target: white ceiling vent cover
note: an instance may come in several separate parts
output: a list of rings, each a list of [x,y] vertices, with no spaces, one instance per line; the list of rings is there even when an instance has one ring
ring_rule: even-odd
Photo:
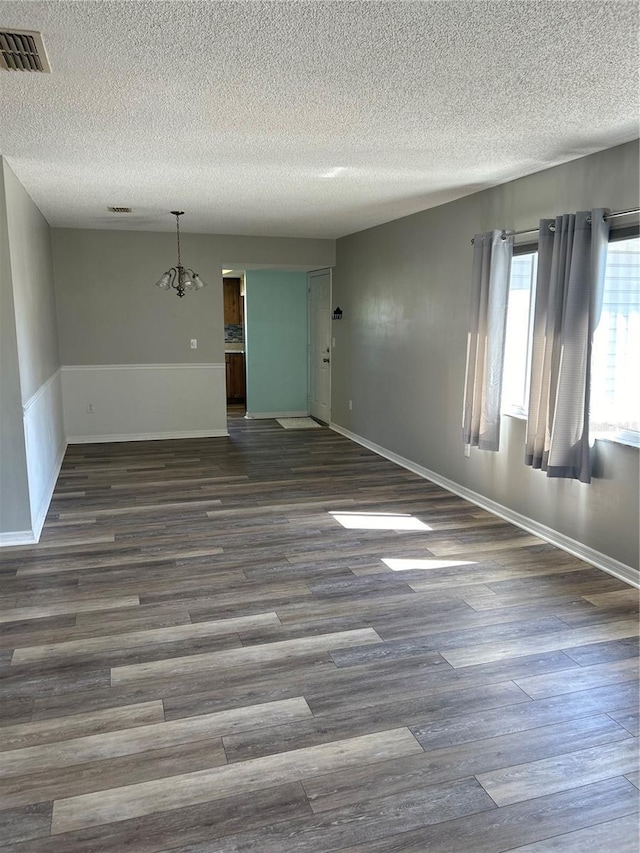
[[[33,31],[8,30],[0,28],[0,69],[30,71],[51,73],[51,68],[46,53],[42,36],[39,32]]]
[[[117,206],[109,206],[107,211],[114,213],[131,213],[133,209],[129,207]]]

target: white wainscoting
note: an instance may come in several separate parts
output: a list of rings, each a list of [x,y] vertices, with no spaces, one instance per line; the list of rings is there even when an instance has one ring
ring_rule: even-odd
[[[32,530],[32,541],[38,542],[66,449],[63,419],[62,385],[60,368],[23,404],[23,420],[26,450],[27,470]]]
[[[62,391],[65,433],[69,443],[99,442],[222,436],[227,435],[226,412],[225,363],[215,364],[148,364],[126,365],[66,365],[62,367]]]
[[[366,439],[335,423],[331,423],[330,428],[358,444],[469,501],[483,508],[542,539],[633,586],[640,587],[640,575],[636,569],[515,511],[428,469],[377,444]]]

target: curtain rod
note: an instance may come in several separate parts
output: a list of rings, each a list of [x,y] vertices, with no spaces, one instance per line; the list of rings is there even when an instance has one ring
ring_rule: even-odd
[[[539,233],[539,227],[526,229],[514,231],[515,230],[503,229],[502,234],[504,239],[508,236],[516,236],[524,234],[528,234]],[[640,207],[626,210],[605,214],[604,219],[608,220],[616,218],[640,213]],[[550,229],[555,231],[555,226],[551,224]],[[591,217],[588,217],[587,221],[591,221]],[[474,241],[472,237],[471,241],[472,245]]]

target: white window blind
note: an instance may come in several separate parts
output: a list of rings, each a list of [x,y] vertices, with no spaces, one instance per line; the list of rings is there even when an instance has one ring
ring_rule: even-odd
[[[533,300],[537,270],[537,253],[533,252],[525,254],[515,255],[512,260],[506,327],[505,354],[503,376],[502,411],[506,414],[526,415],[528,399],[528,383],[531,348],[531,325]]]
[[[635,443],[640,440],[640,237],[609,242],[601,317],[595,332],[592,360],[590,429],[594,435],[617,438]]]

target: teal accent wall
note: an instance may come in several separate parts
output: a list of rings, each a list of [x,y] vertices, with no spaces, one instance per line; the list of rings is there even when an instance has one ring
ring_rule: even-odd
[[[247,410],[248,414],[299,412],[308,412],[307,347],[307,276],[305,272],[265,270],[246,270],[245,281]]]

